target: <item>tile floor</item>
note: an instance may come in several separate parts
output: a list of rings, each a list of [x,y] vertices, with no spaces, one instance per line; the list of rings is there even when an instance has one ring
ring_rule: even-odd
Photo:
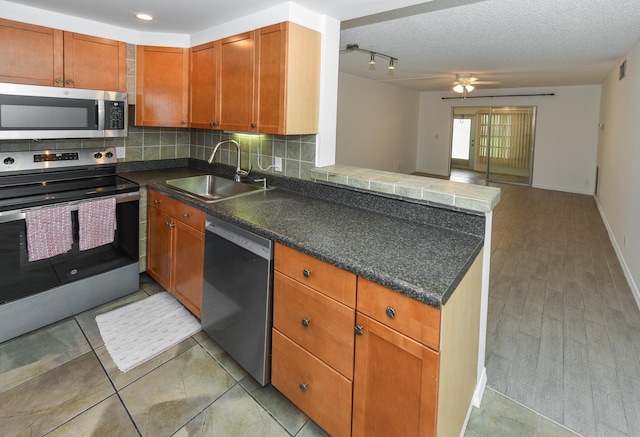
[[[162,290],[155,282],[143,274],[140,291],[123,298],[4,343],[0,344],[0,435],[5,436],[75,436],[79,435],[142,436],[284,436],[312,437],[327,435],[271,386],[261,387],[256,383],[204,333],[197,334],[147,363],[126,373],[121,373],[112,361],[102,341],[95,322],[95,316]],[[488,388],[481,408],[473,410],[465,435],[472,437],[503,435],[568,437],[574,434]]]
[[[501,201],[494,212],[486,361],[488,384],[491,388],[584,436],[640,436],[640,312],[618,261],[593,197],[510,185],[498,185],[503,189]]]
[[[487,358],[488,386],[480,409],[473,409],[465,436],[566,436],[574,434],[545,416],[586,436],[640,436],[638,421],[640,382],[640,315],[615,257],[591,197],[502,185],[504,197],[495,212]],[[261,388],[202,332],[127,374],[119,373],[106,351],[95,324],[96,315],[162,290],[143,274],[139,292],[0,345],[0,428],[2,436],[25,435],[211,436],[323,436],[324,432],[271,387]]]

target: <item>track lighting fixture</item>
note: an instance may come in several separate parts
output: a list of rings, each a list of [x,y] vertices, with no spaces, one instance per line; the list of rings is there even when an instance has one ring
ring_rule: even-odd
[[[356,51],[366,53],[370,55],[369,65],[374,66],[376,63],[375,58],[378,57],[390,60],[389,61],[388,70],[395,70],[395,65],[398,61],[398,59],[389,55],[388,55],[374,51],[361,49],[359,48],[358,44],[348,44],[345,50],[341,51],[341,53]]]

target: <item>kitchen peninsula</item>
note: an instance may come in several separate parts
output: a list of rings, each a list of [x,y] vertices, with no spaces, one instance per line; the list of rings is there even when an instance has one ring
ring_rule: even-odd
[[[274,317],[273,384],[332,435],[358,435],[388,419],[387,415],[371,414],[382,404],[392,417],[391,425],[397,429],[399,421],[414,435],[457,435],[464,424],[475,392],[483,389],[478,372],[479,343],[484,341],[481,304],[483,267],[488,251],[486,245],[486,211],[463,210],[451,204],[444,208],[332,185],[266,175],[272,189],[215,203],[206,203],[161,183],[167,178],[163,170],[122,174],[158,192],[276,242],[276,273],[296,287],[293,296],[313,296],[340,309],[351,326],[338,332],[351,364],[340,370],[322,352],[290,339],[296,336],[278,323],[279,293],[288,293],[277,279],[274,292]],[[329,291],[289,272],[289,266],[299,262],[313,265],[313,271],[330,267],[328,276],[345,273],[353,278],[344,299],[326,296]],[[224,165],[207,166],[203,161],[188,159],[186,168],[169,170],[173,178],[179,171],[185,175],[230,172]],[[499,189],[478,186],[483,195],[477,201],[492,208],[499,199]],[[317,369],[307,382],[296,380],[298,370],[279,363],[304,362],[303,369]],[[382,399],[380,390],[390,386],[367,383],[383,379],[412,392],[387,392]],[[400,415],[392,406],[404,405],[403,400],[412,400]],[[335,394],[333,380],[340,382],[341,394]],[[320,403],[324,412],[309,406]],[[381,379],[381,373],[394,370]]]

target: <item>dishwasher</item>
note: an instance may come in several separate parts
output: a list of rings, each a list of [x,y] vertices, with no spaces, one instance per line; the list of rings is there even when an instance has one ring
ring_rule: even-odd
[[[202,303],[202,328],[211,338],[258,382],[263,386],[270,382],[270,371],[273,271],[273,242],[229,223],[211,216],[207,216],[205,242],[204,277]]]

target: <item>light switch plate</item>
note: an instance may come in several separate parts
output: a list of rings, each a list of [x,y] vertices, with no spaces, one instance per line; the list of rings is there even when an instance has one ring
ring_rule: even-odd
[[[277,172],[282,172],[282,158],[280,157],[274,157],[274,170]]]
[[[124,159],[126,156],[126,151],[125,147],[116,147],[116,157],[119,159]]]

